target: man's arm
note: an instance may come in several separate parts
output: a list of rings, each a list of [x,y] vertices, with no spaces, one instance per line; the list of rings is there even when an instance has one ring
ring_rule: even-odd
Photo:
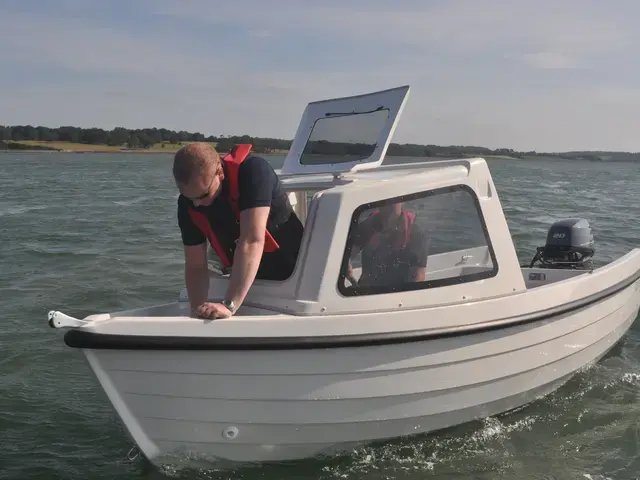
[[[194,310],[207,301],[209,286],[209,278],[207,260],[207,243],[205,242],[199,245],[184,245],[185,265],[185,282],[191,309]]]
[[[355,257],[364,247],[367,242],[374,233],[381,230],[382,226],[379,220],[373,217],[368,217],[368,218],[360,222],[352,228],[353,228],[351,243],[352,246],[347,268],[346,277],[354,286],[357,284],[357,280],[353,276],[351,258]]]
[[[244,300],[256,276],[262,258],[265,239],[265,232],[270,211],[273,194],[278,179],[274,170],[263,157],[253,156],[246,159],[239,168],[238,176],[239,196],[238,204],[240,212],[240,233],[233,259],[233,266],[225,299],[233,301],[237,308]]]
[[[410,242],[408,246],[414,254],[415,262],[412,269],[413,280],[416,282],[420,282],[425,281],[426,275],[426,267],[428,258],[427,243],[427,238],[423,231],[415,224]]]
[[[188,205],[181,196],[178,201],[178,208],[177,217],[184,249],[185,267],[184,275],[187,292],[192,311],[196,310],[199,306],[206,302],[209,288],[209,280],[207,258],[207,241],[204,235],[193,222],[188,213]]]
[[[249,289],[254,281],[261,261],[265,240],[265,231],[270,210],[270,207],[257,207],[244,210],[240,213],[240,236],[234,253],[233,268],[230,277],[228,290],[225,298],[233,301],[237,308],[244,301]]]

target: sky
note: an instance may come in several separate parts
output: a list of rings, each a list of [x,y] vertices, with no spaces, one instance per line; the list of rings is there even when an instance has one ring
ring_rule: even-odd
[[[243,135],[292,139],[307,102],[364,93],[409,84],[412,89],[392,142],[446,145],[472,145],[542,151],[591,150],[640,151],[640,60],[639,2],[591,0],[392,0],[310,0],[109,0],[60,0],[52,1],[0,0],[0,125],[24,125],[145,128],[155,127],[217,135]]]

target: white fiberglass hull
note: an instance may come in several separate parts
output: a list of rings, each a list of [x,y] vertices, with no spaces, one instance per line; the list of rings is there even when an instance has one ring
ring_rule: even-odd
[[[135,442],[151,462],[171,461],[165,455],[187,453],[234,461],[269,461],[298,459],[351,448],[358,444],[441,429],[516,408],[554,390],[576,372],[600,358],[618,342],[639,314],[638,280],[616,294],[578,310],[536,322],[506,328],[439,339],[376,346],[291,350],[236,351],[196,350],[85,350],[89,363]]]

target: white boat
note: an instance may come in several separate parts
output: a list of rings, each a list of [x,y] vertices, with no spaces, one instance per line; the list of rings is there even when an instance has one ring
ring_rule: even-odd
[[[285,281],[256,281],[238,312],[229,319],[207,321],[190,317],[185,290],[172,303],[76,318],[57,311],[48,312],[50,326],[68,329],[63,339],[68,346],[82,350],[92,370],[138,449],[154,464],[163,464],[187,454],[223,461],[252,462],[292,460],[343,451],[367,443],[433,431],[514,409],[553,391],[580,370],[596,362],[619,341],[637,317],[640,306],[640,248],[604,266],[592,267],[593,237],[587,220],[566,219],[550,227],[547,246],[539,248],[533,263],[521,267],[487,162],[479,158],[381,165],[410,89],[405,87],[310,103],[306,109],[280,174],[306,230],[295,272]],[[424,281],[378,279],[376,283],[347,279],[354,229],[372,210],[399,202],[416,214],[414,226],[422,230],[427,262]],[[228,277],[211,273],[210,300],[219,300],[226,290]],[[355,278],[362,273],[357,255],[351,259]],[[352,144],[348,157],[341,156],[340,142]]]

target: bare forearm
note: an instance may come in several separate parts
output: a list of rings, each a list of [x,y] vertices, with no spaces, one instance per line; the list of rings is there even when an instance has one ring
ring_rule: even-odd
[[[246,295],[256,276],[260,263],[264,246],[264,240],[260,241],[246,241],[240,240],[237,245],[234,255],[233,267],[227,292],[226,298],[232,300],[238,306],[243,302]]]
[[[209,278],[208,269],[206,265],[196,267],[192,266],[185,269],[185,280],[189,301],[192,308],[196,307],[207,301],[209,286]]]

